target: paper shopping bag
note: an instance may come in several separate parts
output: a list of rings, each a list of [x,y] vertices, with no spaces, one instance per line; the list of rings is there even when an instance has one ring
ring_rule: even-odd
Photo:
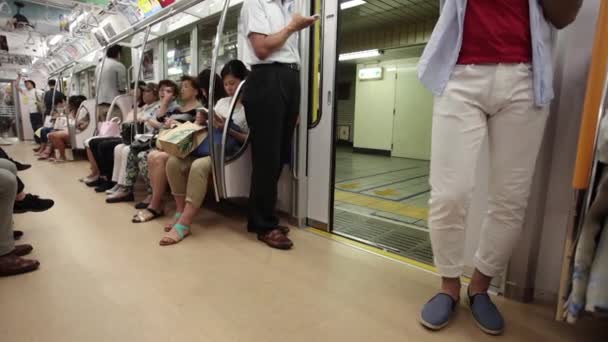
[[[158,141],[163,151],[173,156],[184,158],[200,145],[207,135],[207,131],[205,127],[188,122],[186,122],[176,127],[166,131],[161,135],[159,136]]]

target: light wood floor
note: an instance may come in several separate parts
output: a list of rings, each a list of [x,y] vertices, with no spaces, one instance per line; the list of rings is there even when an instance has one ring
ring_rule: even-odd
[[[206,211],[199,217],[193,236],[176,246],[162,248],[158,246],[164,220],[138,225],[129,223],[134,210],[130,204],[105,205],[102,195],[96,194],[77,181],[88,169],[83,161],[59,165],[34,161],[29,143],[5,149],[19,160],[34,163],[33,169],[20,173],[29,191],[56,199],[56,206],[48,212],[15,216],[16,226],[26,232],[24,241],[35,245],[33,256],[42,261],[41,269],[31,274],[9,278],[0,278],[0,342],[39,341],[47,342],[144,341],[408,341],[494,341],[478,330],[464,305],[452,325],[440,333],[428,333],[416,323],[420,307],[435,291],[437,278],[433,275],[391,260],[303,231],[293,231],[294,250],[287,252],[268,249],[244,231],[244,218]],[[592,331],[586,321],[576,328],[553,322],[551,308],[515,303],[499,298],[497,302],[506,315],[508,326],[503,341],[608,341],[608,329]]]

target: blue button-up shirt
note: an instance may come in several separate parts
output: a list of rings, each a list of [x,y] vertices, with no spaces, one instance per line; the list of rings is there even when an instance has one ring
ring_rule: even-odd
[[[419,63],[418,72],[421,82],[433,93],[438,96],[442,94],[450,78],[459,56],[462,44],[465,13],[467,5],[467,0],[440,0],[441,15],[422,56]],[[552,56],[553,44],[553,26],[545,19],[541,5],[537,0],[529,0],[530,8],[530,19],[532,46],[532,56],[535,103],[539,106],[549,105],[554,96],[553,85],[553,60]]]

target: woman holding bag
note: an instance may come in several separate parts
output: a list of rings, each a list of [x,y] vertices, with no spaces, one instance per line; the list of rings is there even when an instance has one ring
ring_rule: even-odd
[[[206,196],[212,164],[211,159],[205,152],[199,153],[195,152],[185,160],[173,156],[169,157],[166,168],[168,179],[176,204],[175,223],[170,227],[165,228],[167,233],[160,242],[161,247],[178,243],[190,234],[190,228],[194,219],[200,210],[203,200]],[[247,77],[248,71],[242,61],[234,60],[227,63],[221,71],[224,88],[228,96],[219,100],[214,108],[216,113],[214,121],[214,130],[222,130],[227,123],[231,103],[240,83]],[[248,126],[246,121],[244,109],[239,100],[233,113],[232,124],[228,130],[229,135],[228,140],[232,140],[238,144],[243,144],[247,138]],[[206,115],[200,112],[197,115],[196,123],[203,125],[207,120]]]
[[[164,98],[161,102],[161,106],[157,118],[150,123],[154,125],[156,123],[160,124],[162,128],[167,129],[181,122],[194,121],[196,114],[196,109],[201,107],[200,99],[202,92],[200,86],[195,78],[188,76],[183,76],[181,80],[180,93],[181,105],[170,112],[167,108],[171,99]],[[151,150],[147,157],[148,176],[149,176],[152,189],[152,198],[147,208],[139,211],[135,214],[132,220],[133,223],[141,223],[150,221],[163,215],[162,206],[162,196],[165,192],[167,187],[167,177],[165,172],[165,168],[169,155],[163,151],[157,150]]]
[[[100,177],[94,184],[96,192],[104,192],[114,187],[115,184],[112,180],[112,174],[114,167],[114,148],[118,145],[122,143],[122,138],[120,135],[120,127],[118,127],[117,132],[115,131],[109,136],[91,140],[89,146],[96,164],[98,168]],[[133,82],[131,91],[129,95],[132,95],[136,91],[138,101],[135,105],[139,107],[143,106],[142,91],[145,86],[145,83],[140,81],[136,88]],[[130,111],[125,117],[124,123],[133,121],[133,111]],[[86,185],[94,186],[88,183]]]
[[[106,203],[115,203],[133,201],[134,199],[132,188],[128,188],[120,184],[125,184],[128,171],[127,168],[127,162],[131,149],[130,143],[128,146],[123,140],[123,143],[118,145],[114,148],[114,168],[112,176],[112,181],[116,183],[115,187],[107,191],[108,195],[106,199]],[[160,108],[158,86],[154,83],[148,83],[144,89],[142,96],[144,104],[143,108],[138,113],[138,122],[143,123],[145,132],[151,132],[155,129],[149,125],[148,121],[156,116]]]

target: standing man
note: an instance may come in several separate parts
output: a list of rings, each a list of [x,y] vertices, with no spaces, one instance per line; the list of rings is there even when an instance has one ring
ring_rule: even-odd
[[[113,45],[107,49],[105,62],[101,71],[97,68],[95,72],[96,79],[97,81],[97,75],[101,72],[99,85],[99,89],[96,89],[95,93],[98,100],[98,105],[97,112],[98,114],[97,121],[105,121],[107,113],[112,102],[116,96],[126,93],[127,83],[127,71],[125,66],[119,61],[121,53],[121,46],[117,45]]]
[[[475,270],[467,292],[472,314],[480,328],[488,334],[498,335],[503,332],[504,322],[500,313],[487,294],[492,278],[502,273],[518,240],[521,231],[537,157],[542,140],[550,104],[553,98],[552,33],[553,27],[564,28],[574,20],[583,0],[509,0],[499,1],[477,0],[442,0],[441,15],[419,64],[419,75],[422,82],[435,94],[430,178],[431,190],[429,221],[435,264],[442,278],[441,291],[424,306],[420,317],[422,325],[434,330],[439,330],[448,324],[458,306],[461,286],[460,279],[464,266],[465,222],[476,178],[474,172],[482,141],[488,136],[490,155],[490,165],[488,211],[482,228],[479,246],[474,258]]]
[[[45,111],[44,115],[45,117],[51,114],[51,112],[54,107],[54,99],[57,98],[65,98],[64,94],[60,91],[55,89],[56,87],[56,80],[54,79],[49,79],[48,82],[48,86],[49,88],[44,95]]]
[[[300,60],[298,48],[298,32],[310,26],[316,21],[316,17],[305,17],[295,12],[295,0],[244,0],[239,25],[239,34],[240,44],[243,48],[243,61],[253,69],[247,80],[243,101],[247,119],[250,129],[252,148],[252,175],[248,231],[257,233],[259,239],[272,248],[289,249],[294,245],[287,236],[288,228],[278,226],[279,221],[275,213],[277,198],[277,185],[283,165],[288,162],[291,140],[298,114],[300,102]]]

